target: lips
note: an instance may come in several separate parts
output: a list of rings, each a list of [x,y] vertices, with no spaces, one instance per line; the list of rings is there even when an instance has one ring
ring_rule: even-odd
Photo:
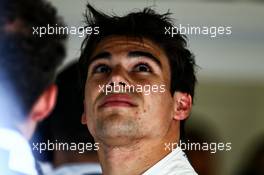
[[[109,95],[103,98],[102,102],[100,103],[99,107],[133,107],[137,106],[135,102],[133,102],[133,99],[127,94],[113,94]]]

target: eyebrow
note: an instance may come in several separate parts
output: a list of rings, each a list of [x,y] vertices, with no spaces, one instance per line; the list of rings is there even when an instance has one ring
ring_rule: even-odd
[[[128,53],[128,57],[130,58],[139,57],[145,57],[150,59],[156,63],[161,69],[162,67],[160,60],[158,59],[152,54],[148,52],[142,51],[131,51]],[[106,51],[99,53],[93,57],[91,58],[90,63],[91,63],[99,59],[105,59],[110,60],[112,58],[112,54],[109,52]]]
[[[142,51],[132,51],[128,53],[128,57],[145,57],[150,59],[156,63],[161,69],[162,67],[160,60],[155,57],[155,56],[148,52]]]

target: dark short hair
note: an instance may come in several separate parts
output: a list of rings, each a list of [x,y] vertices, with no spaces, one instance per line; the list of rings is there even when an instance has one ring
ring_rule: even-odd
[[[74,142],[74,143],[85,142],[94,143],[94,141],[88,130],[86,126],[81,124],[81,118],[83,111],[83,102],[81,94],[81,90],[79,87],[80,80],[79,73],[79,68],[77,63],[73,63],[68,66],[64,71],[59,74],[56,80],[56,83],[58,87],[58,94],[57,103],[53,111],[50,115],[49,119],[50,127],[50,131],[53,139],[59,142],[65,142],[69,143]]]
[[[2,0],[0,8],[0,30],[1,34],[0,39],[0,66],[1,72],[6,74],[6,78],[13,88],[16,95],[17,100],[21,106],[23,112],[26,117],[34,103],[46,87],[47,88],[55,79],[56,68],[61,64],[65,56],[65,51],[64,42],[67,37],[65,34],[45,34],[40,37],[39,35],[33,34],[33,27],[44,27],[48,25],[53,27],[60,26],[64,26],[63,22],[57,15],[55,8],[49,3],[43,0]],[[1,87],[5,85],[1,83]]]
[[[56,84],[58,87],[58,91],[57,102],[52,112],[47,119],[40,123],[40,125],[38,126],[32,141],[35,142],[46,142],[49,140],[54,143],[68,143],[69,145],[72,143],[78,144],[79,143],[89,143],[93,144],[95,143],[93,138],[85,125],[81,124],[81,118],[83,111],[83,102],[81,94],[81,90],[79,85],[80,81],[79,72],[79,68],[77,63],[71,63],[60,73],[58,75],[56,79]],[[53,154],[49,151],[44,151],[44,158],[42,152],[41,156],[37,150],[34,154],[41,159],[51,159]],[[90,151],[86,153],[94,152],[94,149]]]
[[[96,10],[91,5],[87,4],[88,9],[85,14],[87,26],[85,27],[99,27],[99,34],[95,34],[87,35],[82,45],[80,60],[79,59],[82,82],[82,87],[84,90],[88,69],[90,62],[90,57],[98,43],[108,36],[122,36],[135,37],[140,39],[145,38],[153,42],[162,48],[168,58],[171,72],[171,85],[170,90],[172,94],[176,91],[184,92],[189,94],[193,97],[196,83],[195,66],[196,66],[193,54],[188,50],[187,45],[186,36],[179,34],[173,36],[169,35],[165,35],[165,28],[173,28],[173,21],[170,17],[171,13],[159,14],[150,8],[144,8],[143,11],[137,12],[133,12],[121,17],[114,15],[110,16]]]
[[[109,36],[115,35],[136,37],[149,39],[162,48],[168,57],[171,68],[171,92],[179,91],[189,93],[193,98],[194,92],[196,80],[195,71],[195,62],[194,57],[190,51],[186,47],[187,44],[185,36],[178,34],[173,36],[164,34],[165,28],[173,27],[172,20],[169,16],[171,13],[166,13],[161,15],[156,13],[153,9],[147,8],[140,12],[130,13],[127,15],[122,17],[116,16],[108,16],[105,14],[96,10],[91,5],[87,5],[88,10],[86,16],[87,27],[99,27],[99,34],[95,34],[87,35],[82,45],[82,50],[80,58],[81,74],[83,86],[84,86],[87,76],[87,72],[89,64],[89,59],[97,44],[103,39]]]

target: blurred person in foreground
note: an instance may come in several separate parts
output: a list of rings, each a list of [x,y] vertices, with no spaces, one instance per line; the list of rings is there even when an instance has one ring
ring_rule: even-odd
[[[81,70],[82,86],[84,94],[84,113],[82,117],[82,123],[87,125],[90,132],[99,146],[98,154],[104,175],[134,175],[138,174],[151,175],[166,175],[170,174],[185,175],[193,175],[197,174],[192,167],[183,151],[176,145],[180,138],[180,125],[190,114],[196,81],[195,70],[195,61],[192,54],[186,47],[186,38],[179,34],[173,36],[165,34],[165,28],[173,27],[169,13],[159,14],[147,7],[142,11],[133,13],[123,16],[110,16],[96,10],[88,4],[87,27],[99,27],[100,34],[87,36],[83,43],[82,51],[79,62]],[[150,94],[147,88],[152,87]]]
[[[55,9],[50,4],[43,0],[2,0],[0,7],[0,29],[1,33],[0,38],[0,110],[0,174],[6,175],[13,174],[23,174],[30,175],[41,174],[35,161],[29,145],[27,141],[32,135],[38,122],[42,121],[50,112],[55,104],[56,99],[57,89],[53,82],[55,78],[55,73],[57,68],[63,61],[65,54],[64,40],[67,38],[66,35],[47,34],[40,36],[34,33],[33,28],[44,27],[48,25],[53,26],[62,26],[62,22],[58,17]]]
[[[56,84],[58,87],[58,93],[56,106],[55,106],[53,111],[48,118],[48,119],[41,123],[37,129],[36,139],[40,139],[39,135],[43,135],[44,138],[37,142],[43,142],[47,143],[48,139],[51,143],[58,144],[62,143],[63,147],[50,151],[52,154],[51,162],[41,162],[44,174],[51,175],[57,175],[61,174],[66,175],[78,175],[101,174],[101,169],[96,151],[98,148],[92,137],[85,126],[80,123],[83,110],[83,103],[79,86],[80,83],[79,78],[79,71],[77,63],[72,63],[63,70],[58,76],[56,80]],[[39,153],[37,149],[33,152],[35,153]],[[39,156],[43,156],[42,152]]]

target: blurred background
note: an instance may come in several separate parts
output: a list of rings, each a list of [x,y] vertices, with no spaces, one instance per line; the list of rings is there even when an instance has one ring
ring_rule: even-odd
[[[198,83],[196,91],[195,103],[191,118],[187,122],[187,129],[203,133],[205,140],[209,140],[214,137],[218,142],[232,142],[231,151],[219,151],[215,154],[209,154],[209,159],[200,159],[201,164],[205,164],[204,168],[214,167],[211,174],[222,175],[244,174],[241,171],[251,166],[261,166],[260,161],[264,167],[264,155],[263,151],[257,152],[263,148],[264,134],[264,25],[263,21],[264,13],[264,1],[260,0],[182,0],[107,0],[109,1],[98,0],[88,1],[97,8],[107,13],[113,13],[121,15],[149,6],[161,13],[172,12],[177,24],[182,24],[196,26],[231,26],[232,34],[213,38],[207,35],[187,35],[189,39],[189,47],[196,57],[196,61],[199,66],[198,72]],[[50,0],[57,8],[59,13],[65,20],[68,26],[84,26],[84,14],[87,0]],[[84,38],[74,35],[70,35],[68,46],[68,55],[63,67],[79,57],[81,43]],[[208,162],[201,162],[209,160],[213,161],[212,165]],[[262,158],[255,158],[254,156],[261,156],[262,153]]]

